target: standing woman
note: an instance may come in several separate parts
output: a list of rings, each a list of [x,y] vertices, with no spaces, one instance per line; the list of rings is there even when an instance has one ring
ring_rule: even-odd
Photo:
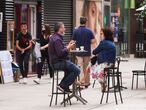
[[[46,59],[48,64],[50,77],[51,79],[53,76],[53,71],[49,63],[49,57],[48,50],[49,42],[49,38],[51,34],[51,32],[50,25],[47,24],[46,23],[42,29],[42,34],[40,38],[41,52],[41,64],[39,70],[40,71],[36,73],[38,73],[38,79],[35,79],[34,82],[38,84],[40,84],[40,80],[41,78],[43,65]]]

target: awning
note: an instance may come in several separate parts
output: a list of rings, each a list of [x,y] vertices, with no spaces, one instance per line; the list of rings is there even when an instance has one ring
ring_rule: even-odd
[[[143,11],[146,7],[146,5],[145,5],[139,8],[135,10],[137,11]]]

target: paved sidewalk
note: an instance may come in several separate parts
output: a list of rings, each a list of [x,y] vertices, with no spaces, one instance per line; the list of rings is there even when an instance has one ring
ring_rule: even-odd
[[[52,107],[49,107],[50,100],[51,86],[51,80],[45,76],[42,78],[42,82],[40,85],[36,85],[32,82],[34,78],[29,78],[28,85],[23,85],[16,83],[7,84],[3,85],[0,85],[0,110],[52,110],[102,110],[146,110],[146,91],[144,88],[144,81],[143,77],[139,78],[139,89],[137,90],[131,90],[131,84],[132,72],[130,72],[134,69],[143,69],[144,65],[144,63],[146,59],[129,59],[129,62],[122,62],[119,70],[123,72],[123,85],[127,87],[128,87],[128,89],[123,91],[122,94],[124,103],[120,105],[120,100],[118,105],[115,104],[114,99],[114,94],[110,94],[109,99],[109,103],[105,105],[105,100],[104,100],[102,105],[99,104],[100,102],[101,95],[100,88],[99,84],[97,83],[94,88],[91,87],[87,89],[82,91],[82,94],[84,98],[88,101],[87,105],[84,105],[79,102],[75,99],[72,100],[72,106],[68,105],[65,108],[59,104],[62,100],[62,97],[59,96],[58,106],[54,106],[54,102]]]

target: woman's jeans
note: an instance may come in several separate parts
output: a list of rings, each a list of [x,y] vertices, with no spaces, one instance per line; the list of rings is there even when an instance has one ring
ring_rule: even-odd
[[[80,73],[80,69],[74,64],[68,60],[63,60],[65,61],[60,61],[57,63],[53,64],[54,70],[61,70],[65,72],[66,73],[64,77],[61,81],[59,85],[65,89],[67,89],[70,85],[74,83],[74,82],[77,77],[77,75],[78,77]]]

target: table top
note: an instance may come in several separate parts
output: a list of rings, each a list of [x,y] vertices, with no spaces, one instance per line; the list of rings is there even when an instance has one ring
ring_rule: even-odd
[[[85,53],[89,51],[83,50],[71,50],[70,53]]]

